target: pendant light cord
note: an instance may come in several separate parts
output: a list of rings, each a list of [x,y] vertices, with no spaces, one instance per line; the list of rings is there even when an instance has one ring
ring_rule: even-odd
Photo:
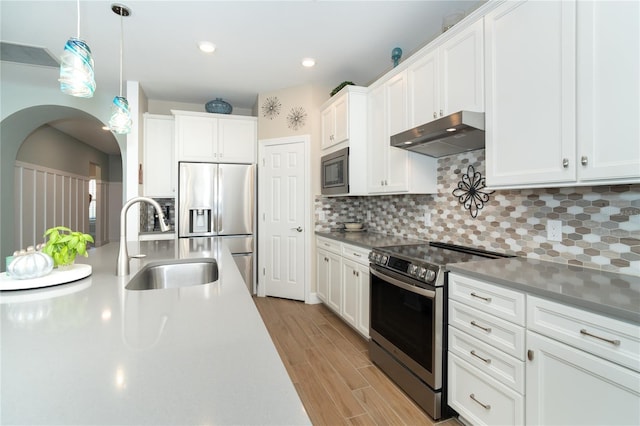
[[[122,11],[120,15],[121,19],[121,27],[120,48],[120,87],[119,96],[122,97],[122,89],[123,67],[123,44],[124,46],[123,37],[123,15]]]
[[[77,0],[77,38],[80,39],[80,0]]]

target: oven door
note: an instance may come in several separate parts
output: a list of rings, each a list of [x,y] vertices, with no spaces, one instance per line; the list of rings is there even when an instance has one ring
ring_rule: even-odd
[[[433,389],[438,390],[442,388],[443,296],[443,287],[432,287],[424,288],[411,285],[411,279],[372,264],[370,264],[370,333],[372,340],[394,357]]]

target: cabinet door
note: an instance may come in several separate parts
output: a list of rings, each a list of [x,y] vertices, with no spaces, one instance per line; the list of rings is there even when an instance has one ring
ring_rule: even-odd
[[[331,105],[323,110],[321,114],[322,126],[322,130],[321,149],[325,149],[330,147],[334,144],[335,134],[335,109],[333,105]]]
[[[175,119],[176,135],[175,142],[177,146],[178,161],[217,161],[217,119],[213,118],[184,115],[176,115]]]
[[[345,322],[355,327],[356,323],[358,303],[359,281],[359,271],[358,264],[349,260],[343,260],[342,267],[342,303],[340,311],[341,316]]]
[[[338,99],[334,105],[335,118],[334,125],[334,143],[339,143],[349,139],[349,104],[348,95],[344,94]]]
[[[174,170],[176,166],[174,163],[174,122],[173,117],[169,116],[164,117],[156,116],[144,116],[143,173],[144,173],[143,188],[143,192],[145,196],[152,197],[175,197],[174,176]]]
[[[385,90],[384,86],[380,86],[370,91],[368,99],[368,116],[369,128],[368,133],[369,145],[367,149],[367,166],[368,192],[373,193],[384,192],[384,184],[386,176],[388,141],[385,145],[386,136],[385,113]]]
[[[486,126],[486,181],[488,186],[501,187],[517,186],[522,187],[552,183],[574,182],[576,178],[575,143],[575,3],[567,1],[554,2],[527,1],[523,2],[506,2],[485,16]]]
[[[526,367],[526,423],[533,425],[636,425],[640,424],[640,374],[533,332],[527,331],[527,345],[530,355]]]
[[[407,73],[405,71],[393,77],[385,84],[386,100],[386,106],[387,132],[384,139],[384,148],[387,153],[387,176],[385,180],[385,187],[384,192],[405,192],[408,188],[408,151],[390,146],[390,136],[401,132],[409,128],[408,119]]]
[[[321,249],[317,249],[316,254],[317,287],[316,291],[319,299],[327,304],[327,300],[329,277],[329,265],[328,252]]]
[[[438,112],[439,116],[447,115],[462,110],[476,111],[480,112],[484,111],[484,35],[483,20],[481,19],[443,44],[440,48],[440,99],[441,107]]]
[[[257,142],[257,136],[256,121],[252,119],[224,119],[222,118],[218,120],[218,161],[222,162],[241,163],[255,163],[255,154]]]
[[[367,338],[369,337],[370,315],[370,285],[369,281],[370,277],[368,266],[358,265],[358,307],[356,321],[356,328],[361,334]]]
[[[408,124],[410,128],[424,124],[438,118],[439,105],[438,68],[438,51],[434,50],[428,54],[423,58],[410,66],[407,71],[408,75],[408,91],[409,101],[408,110],[409,122]]]
[[[327,253],[328,263],[328,306],[337,313],[341,313],[342,297],[342,279],[341,256],[330,253]]]
[[[610,179],[628,180],[633,178],[636,183],[640,180],[640,26],[640,1],[611,1],[605,2],[591,1],[577,3],[578,23],[577,81],[578,93],[577,114],[578,148],[578,178],[583,181]]]

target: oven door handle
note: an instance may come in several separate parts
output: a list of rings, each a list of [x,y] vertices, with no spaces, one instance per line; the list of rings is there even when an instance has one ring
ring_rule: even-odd
[[[414,286],[405,283],[388,275],[378,271],[378,270],[370,267],[370,273],[383,280],[391,284],[413,293],[415,293],[429,298],[434,299],[436,295],[436,292],[432,290],[429,290]]]

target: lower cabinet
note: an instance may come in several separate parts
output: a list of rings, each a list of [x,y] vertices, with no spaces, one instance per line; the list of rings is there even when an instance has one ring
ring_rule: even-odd
[[[452,272],[449,277],[448,403],[466,423],[476,425],[605,425],[640,425],[640,326],[532,295]]]
[[[368,258],[369,250],[355,246],[320,237],[317,237],[317,296],[322,301],[348,324],[365,337],[369,338],[369,277]]]

